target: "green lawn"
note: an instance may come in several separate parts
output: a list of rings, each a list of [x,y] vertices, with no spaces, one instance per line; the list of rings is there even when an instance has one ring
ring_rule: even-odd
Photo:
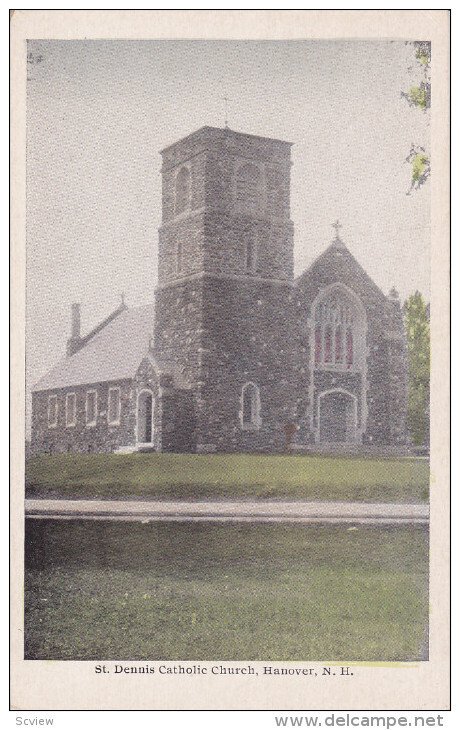
[[[117,660],[350,660],[377,661],[427,659],[428,603],[428,531],[420,527],[370,528],[232,524],[69,522],[28,520],[26,529],[25,656],[30,659]]]
[[[274,498],[320,500],[345,500],[399,502],[414,502],[427,501],[429,490],[429,461],[412,458],[353,458],[298,455],[213,455],[140,453],[120,455],[109,454],[91,455],[50,455],[35,457],[26,463],[26,488],[28,496],[110,497],[117,499],[127,496],[150,499],[170,498],[189,499],[228,498]]]

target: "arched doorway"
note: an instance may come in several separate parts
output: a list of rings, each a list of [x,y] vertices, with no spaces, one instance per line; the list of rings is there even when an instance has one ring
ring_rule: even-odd
[[[319,398],[319,430],[320,442],[325,443],[356,443],[357,437],[357,400],[355,396],[343,390],[336,389],[321,394]]]
[[[149,390],[143,390],[139,392],[137,402],[137,444],[152,444],[154,432],[153,424],[154,406],[153,393]]]

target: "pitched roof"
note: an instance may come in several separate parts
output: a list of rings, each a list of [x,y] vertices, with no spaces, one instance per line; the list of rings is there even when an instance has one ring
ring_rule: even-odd
[[[330,272],[334,274],[336,279],[345,283],[350,276],[357,275],[361,281],[367,288],[373,292],[375,296],[383,301],[387,299],[385,295],[345,245],[340,239],[335,239],[327,248],[323,253],[319,255],[305,271],[297,277],[296,283],[299,287],[315,278],[318,272],[327,268]]]
[[[65,357],[34,385],[33,391],[41,391],[100,382],[121,380],[134,377],[137,369],[149,349],[149,341],[153,334],[154,320],[154,304],[123,310],[117,316],[110,320],[79,350],[75,354]]]

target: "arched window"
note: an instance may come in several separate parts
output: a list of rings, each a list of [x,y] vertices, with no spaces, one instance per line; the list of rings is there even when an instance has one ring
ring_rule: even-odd
[[[329,368],[345,370],[352,370],[362,365],[365,351],[365,313],[358,303],[344,288],[337,286],[325,294],[316,305],[314,311],[314,338],[313,347],[315,368]]]
[[[178,215],[188,208],[190,203],[190,170],[186,167],[182,167],[177,174],[175,185],[175,214]]]
[[[243,165],[238,169],[236,177],[236,202],[239,209],[248,212],[256,212],[261,210],[263,202],[263,182],[260,169],[254,164],[248,163]]]
[[[241,396],[241,409],[240,413],[241,427],[248,430],[255,430],[259,428],[261,424],[260,409],[261,411],[260,394],[257,384],[250,382],[243,385]]]

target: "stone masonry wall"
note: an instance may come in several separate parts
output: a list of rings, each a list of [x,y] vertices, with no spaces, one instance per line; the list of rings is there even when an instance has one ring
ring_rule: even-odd
[[[226,274],[244,277],[250,273],[246,269],[246,245],[251,242],[256,248],[256,264],[251,274],[256,277],[290,281],[293,274],[293,227],[291,222],[267,218],[256,218],[246,215],[224,214],[217,210],[208,212],[200,211],[161,228],[159,232],[159,280],[161,284],[172,283],[194,274],[204,273]],[[177,254],[179,242],[182,248],[182,258],[181,271],[177,270]]]
[[[296,343],[290,326],[293,306],[292,287],[250,281],[246,282],[218,281],[210,277],[205,280],[201,381],[197,395],[197,442],[207,449],[221,451],[279,451],[285,447],[285,425],[292,422],[295,409],[295,389],[293,385],[297,380],[297,360]],[[242,428],[240,417],[242,386],[251,381],[259,387],[261,404],[261,427],[252,431]]]
[[[156,301],[155,312],[154,351],[159,360],[174,364],[175,368],[181,372],[183,382],[189,387],[194,387],[200,379],[202,339],[203,301],[203,280],[192,280],[181,282],[175,285],[157,289],[155,293]]]
[[[216,211],[207,215],[205,222],[205,235],[204,266],[205,271],[211,273],[264,278],[291,281],[293,270],[293,231],[291,222],[280,222],[265,218],[259,219],[244,215],[225,215]],[[255,267],[250,273],[246,269],[246,247],[249,243],[254,245],[257,251]]]
[[[158,279],[161,284],[170,283],[183,278],[203,271],[205,260],[205,215],[203,210],[189,214],[185,217],[181,216],[177,221],[162,226],[159,231],[158,270]],[[177,261],[177,254],[179,242],[182,246],[181,269],[178,272]]]
[[[155,352],[160,360],[176,363],[182,378],[194,394],[196,423],[195,432],[197,448],[224,450],[269,450],[282,448],[285,440],[284,426],[293,419],[293,384],[297,367],[295,338],[290,334],[293,266],[293,227],[289,217],[290,143],[235,133],[230,130],[204,128],[163,151],[163,220],[160,232],[159,259],[159,286],[156,292]],[[253,211],[237,200],[235,182],[239,168],[250,161],[258,167],[261,193],[260,203]],[[258,430],[241,429],[241,389],[247,381],[254,381],[260,387],[262,424]],[[176,177],[182,167],[189,169],[191,184],[189,207],[178,215],[174,204]],[[249,241],[256,245],[256,265],[248,273],[246,263],[246,247]],[[177,272],[177,251],[180,243],[184,264]],[[197,273],[200,278],[185,279]]]
[[[134,443],[135,423],[135,414],[131,381],[120,381],[93,384],[33,393],[32,414],[32,438],[31,449],[32,453],[57,453],[78,452],[82,453],[109,452]],[[120,425],[112,426],[108,424],[107,417],[108,395],[109,387],[119,387],[121,400]],[[88,390],[97,390],[97,423],[93,426],[86,425],[86,395]],[[65,404],[67,393],[76,393],[76,426],[66,426]],[[58,401],[58,418],[56,427],[48,427],[48,399],[50,394],[56,394]]]

